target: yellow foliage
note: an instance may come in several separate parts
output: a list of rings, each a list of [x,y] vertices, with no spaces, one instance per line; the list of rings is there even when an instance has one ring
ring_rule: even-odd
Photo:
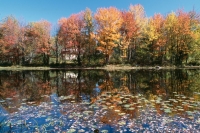
[[[176,26],[178,22],[178,20],[176,15],[173,11],[172,13],[168,14],[165,21],[165,26],[166,30],[170,31],[169,30],[173,27],[177,27]]]
[[[144,31],[144,32],[147,36],[149,39],[149,41],[153,41],[156,40],[161,39],[162,34],[163,35],[162,31],[163,27],[164,19],[162,16],[163,15],[157,14],[155,14],[151,19],[150,17],[149,22],[147,26]]]
[[[97,32],[99,37],[97,39],[99,43],[100,41],[100,45],[98,49],[100,50],[104,53],[107,54],[113,53],[112,52],[113,48],[117,46],[118,45],[114,42],[118,42],[120,37],[120,33],[118,32],[121,25],[122,21],[121,17],[120,12],[117,8],[111,7],[109,8],[99,8],[97,11],[97,12],[94,17],[96,21],[98,24],[98,28]],[[104,51],[101,50],[106,50]]]
[[[134,16],[136,21],[136,25],[138,25],[140,29],[140,33],[142,33],[145,29],[146,25],[147,27],[148,22],[148,18],[146,16],[145,11],[143,6],[139,4],[135,4],[137,5],[130,5],[129,10]]]

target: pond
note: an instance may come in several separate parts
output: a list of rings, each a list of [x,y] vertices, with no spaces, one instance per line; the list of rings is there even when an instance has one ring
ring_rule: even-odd
[[[82,70],[78,70],[24,71],[0,71],[0,132],[12,132],[16,133],[21,132],[89,132],[103,133],[122,132],[196,132],[200,131],[200,70],[188,70],[184,69],[166,70],[138,70],[120,71],[90,70]]]

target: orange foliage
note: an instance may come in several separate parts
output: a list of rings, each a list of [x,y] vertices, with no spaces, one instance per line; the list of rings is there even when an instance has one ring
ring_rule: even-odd
[[[151,20],[150,21],[150,25],[152,25],[155,29],[154,33],[154,37],[151,39],[155,39],[156,41],[155,45],[152,47],[156,50],[160,50],[161,47],[164,46],[165,42],[166,42],[165,37],[163,33],[164,33],[164,17],[160,14],[155,14]]]
[[[116,42],[119,42],[120,34],[119,35],[119,30],[121,26],[122,22],[121,14],[119,10],[118,9],[114,7],[109,7],[111,8],[99,8],[94,16],[95,19],[98,25],[97,30],[98,35],[97,38],[98,42],[100,43],[97,49],[103,53],[108,56],[113,52],[113,48],[118,46],[117,45]]]
[[[50,35],[51,25],[48,21],[44,20],[41,21],[37,22],[35,22],[28,25],[30,26],[26,28],[26,31],[25,35],[26,37],[25,41],[27,45],[32,45],[31,47],[34,47],[37,53],[42,53],[49,54],[51,46],[50,48]],[[26,46],[28,47],[30,46]]]

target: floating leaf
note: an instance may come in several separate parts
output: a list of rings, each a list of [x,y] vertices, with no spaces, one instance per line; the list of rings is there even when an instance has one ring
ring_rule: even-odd
[[[70,119],[74,117],[71,115],[68,116],[69,120]]]
[[[122,104],[124,103],[120,101],[119,103],[118,101],[118,104]]]
[[[79,129],[81,130],[78,130],[79,133],[84,132],[86,131],[83,129]]]
[[[12,100],[14,98],[6,98],[6,100]]]
[[[126,114],[124,113],[119,113],[119,115],[123,115],[122,116]]]
[[[4,103],[6,101],[4,100],[0,100],[0,103]]]
[[[77,131],[74,129],[70,129],[66,132],[69,133],[73,133]]]
[[[180,109],[182,108],[178,109],[178,111],[184,111],[184,109]]]
[[[115,112],[120,112],[120,110],[115,110]]]
[[[102,130],[101,133],[108,133],[108,130]]]
[[[130,104],[128,104],[124,105],[125,108],[129,108],[130,106]]]
[[[122,126],[126,124],[126,122],[125,121],[121,121],[117,123]]]
[[[169,109],[164,109],[164,112],[167,113],[171,113],[171,110]]]
[[[129,110],[134,110],[136,108],[129,108]]]

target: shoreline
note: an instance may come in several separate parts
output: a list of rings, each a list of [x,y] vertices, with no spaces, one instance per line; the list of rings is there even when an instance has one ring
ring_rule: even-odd
[[[139,69],[150,70],[154,70],[171,69],[200,69],[200,66],[186,66],[182,67],[170,66],[140,66],[136,67],[127,65],[105,65],[107,66],[99,67],[70,67],[60,68],[44,67],[28,67],[18,66],[2,67],[0,65],[0,69],[1,71],[6,70],[17,70],[15,71],[24,70],[60,70],[58,69],[62,70],[79,69],[87,70],[94,69],[102,69],[110,71],[115,70],[135,70]]]

